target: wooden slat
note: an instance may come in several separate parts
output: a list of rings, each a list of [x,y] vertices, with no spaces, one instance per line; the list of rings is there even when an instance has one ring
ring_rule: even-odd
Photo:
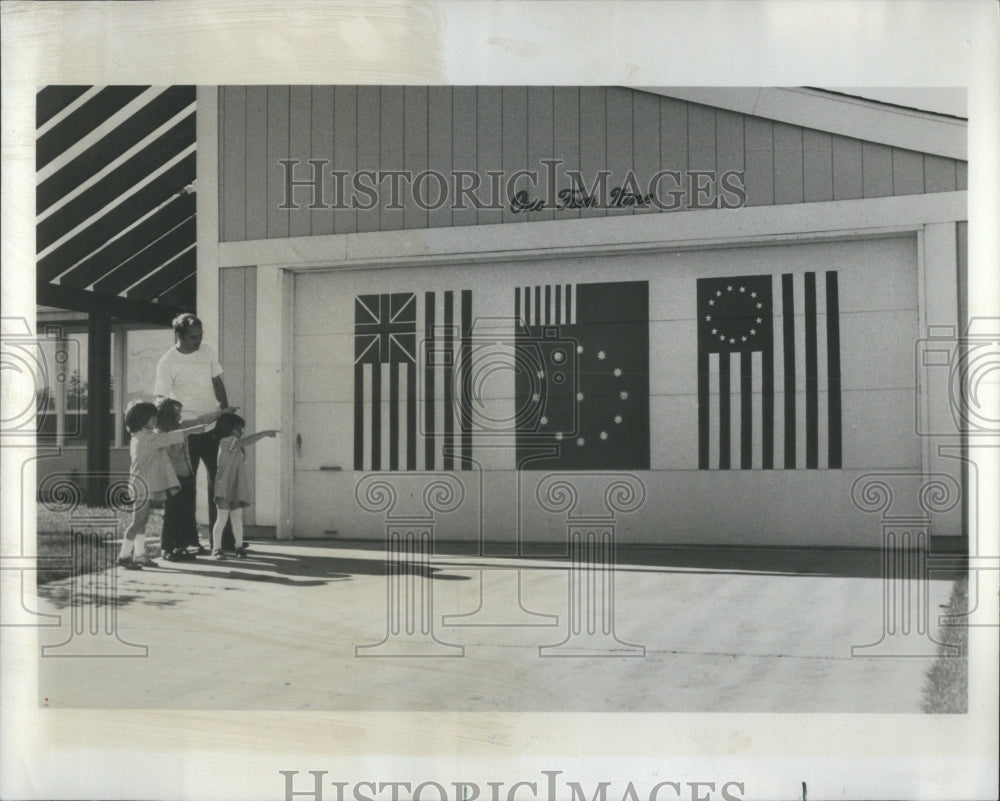
[[[646,92],[633,92],[633,113],[634,127],[633,132],[634,154],[633,159],[636,178],[644,195],[649,193],[651,181],[660,168],[659,100],[656,96]],[[637,209],[635,213],[651,213],[657,210],[654,205],[646,209]]]
[[[377,170],[380,154],[381,120],[380,86],[358,86],[357,91],[357,171]],[[357,232],[367,232],[379,230],[380,215],[378,205],[377,186],[374,190],[369,186],[374,183],[374,179],[366,178],[364,183],[367,188],[363,194],[359,193],[359,198],[365,206],[371,205],[371,208],[359,209],[357,213]]]
[[[722,186],[723,176],[729,172],[741,172],[745,174],[745,116],[724,110],[716,110],[716,194],[718,198],[718,207],[730,207],[739,204],[740,200],[733,192],[724,190]],[[731,176],[728,181],[737,181],[736,176]]]
[[[157,303],[150,303],[113,296],[103,296],[87,291],[40,281],[36,286],[36,304],[85,313],[107,314],[121,321],[169,325],[175,315],[184,309],[182,305],[170,305],[163,302]],[[183,301],[189,296],[182,292],[174,297],[179,301]],[[189,295],[193,299],[193,286]]]
[[[246,226],[247,196],[246,192],[247,144],[248,121],[247,116],[247,88],[243,86],[231,86],[220,89],[220,106],[222,111],[220,122],[220,166],[221,184],[219,188],[220,202],[220,241],[240,241],[246,238]]]
[[[432,86],[428,90],[428,169],[437,172],[450,181],[452,169],[452,87]],[[448,195],[444,203],[428,211],[428,226],[433,227],[443,227],[452,225],[452,214],[451,207],[453,200],[450,185],[446,189]],[[436,184],[430,183],[427,188],[431,201],[437,192]]]
[[[481,184],[477,195],[483,207],[478,214],[478,224],[494,224],[502,222],[503,211],[502,204],[503,199],[502,184],[499,192],[494,191],[495,180],[489,177],[488,172],[502,170],[502,88],[498,86],[483,86],[477,88],[477,170]],[[498,195],[499,205],[493,199],[494,194]]]
[[[527,89],[527,169],[537,176],[537,186],[531,191],[534,196],[544,202],[548,208],[535,212],[529,212],[526,218],[530,221],[545,221],[554,219],[553,209],[554,198],[550,197],[552,180],[548,177],[552,174],[552,168],[542,164],[542,159],[552,159],[554,130],[553,92],[551,87],[533,86]]]
[[[118,294],[137,282],[157,268],[196,243],[196,227],[195,218],[191,217],[159,239],[152,243],[110,272],[94,284],[94,291],[99,293]]]
[[[428,227],[428,212],[425,207],[428,203],[419,203],[415,196],[415,182],[419,174],[428,169],[428,87],[406,87],[404,93],[404,150],[403,163],[410,174],[404,187],[404,196],[403,227],[407,229],[420,229]],[[428,186],[433,187],[432,201],[438,194],[438,185],[435,181]],[[424,183],[425,190],[431,192]]]
[[[670,98],[662,98],[660,102],[660,135],[661,169],[679,174],[679,183],[675,184],[673,178],[666,178],[659,184],[662,194],[682,192],[682,196],[676,200],[678,208],[686,208],[690,202],[686,174],[689,164],[688,133],[688,103]],[[663,199],[666,204],[673,204],[675,201],[672,197]]]
[[[266,233],[268,238],[289,236],[290,212],[281,208],[284,191],[284,171],[279,160],[288,158],[290,134],[290,92],[288,86],[272,86],[267,89],[268,98],[267,133],[267,155],[266,166],[267,184]]]
[[[299,180],[311,180],[315,177],[313,165],[309,164],[309,159],[322,157],[314,151],[312,138],[313,126],[312,89],[308,86],[291,86],[289,94],[289,135],[288,158],[297,161],[295,177]],[[321,181],[319,192],[315,192],[311,186],[296,190],[295,203],[300,208],[288,210],[289,236],[308,236],[312,234],[312,219],[313,211],[309,208],[316,201],[322,203],[323,178],[329,167],[321,167],[319,176]]]
[[[158,270],[149,274],[147,278],[127,291],[126,296],[130,299],[152,301],[196,270],[196,247],[192,247]]]
[[[634,194],[635,189],[626,185],[627,175],[634,165],[633,136],[632,91],[621,87],[608,87],[607,92],[606,141],[607,145],[607,167],[612,174],[609,180],[610,193],[623,189]],[[609,207],[608,216],[629,215],[633,213],[632,206],[620,205],[620,201],[613,195],[608,198]]]
[[[268,149],[267,138],[268,94],[267,87],[259,86],[247,87],[246,105],[247,113],[246,120],[245,207],[245,235],[247,240],[264,239],[267,235],[268,203],[267,188],[268,178],[267,169]]]
[[[87,85],[79,86],[62,86],[54,85],[45,87],[36,93],[36,128],[40,128],[92,87]]]
[[[862,176],[862,145],[860,140],[839,136],[833,136],[832,141],[833,163],[833,180],[834,200],[856,199],[863,197]]]
[[[404,106],[404,91],[402,86],[383,86],[380,93],[380,146],[378,166],[383,171],[399,171],[403,170],[404,130],[403,110]],[[379,230],[402,230],[404,218],[401,191],[393,198],[392,178],[381,183],[379,187],[379,205],[380,213]],[[399,189],[405,189],[400,182]]]
[[[955,191],[957,187],[957,173],[955,160],[931,155],[924,155],[924,179],[926,192],[936,192]]]
[[[775,158],[774,199],[775,204],[799,203],[803,202],[803,167],[802,128],[781,123],[774,123]]]
[[[328,207],[332,204],[333,187],[330,173],[334,168],[334,86],[313,86],[311,96],[310,135],[309,154],[307,158],[324,159],[328,162],[321,167],[324,176],[323,191],[320,201],[325,208],[309,210],[310,230],[312,235],[326,235],[334,233],[334,223],[333,210]]]
[[[526,178],[520,178],[515,182],[511,182],[511,177],[519,170],[528,168],[528,132],[527,88],[523,87],[502,87],[502,126],[503,130],[502,153],[502,165],[505,175],[502,221],[506,223],[523,221],[525,213],[515,213],[511,208],[511,194],[521,191],[531,192]]]
[[[568,172],[580,169],[580,122],[579,89],[575,87],[555,87],[553,99],[554,117],[554,157],[562,161],[557,171],[557,193],[572,187]],[[555,211],[555,219],[571,219],[580,217],[580,209],[569,207]],[[561,200],[560,205],[566,206],[565,202]]]
[[[160,296],[158,303],[171,308],[192,311],[196,308],[196,275],[192,274]]]
[[[892,180],[892,157],[891,148],[883,145],[867,142],[862,142],[863,180],[864,198],[889,196],[893,195]]]
[[[466,171],[476,174],[478,169],[477,156],[477,138],[478,108],[476,87],[459,86],[453,88],[453,113],[452,117],[453,131],[453,163],[455,171]],[[469,208],[455,208],[452,214],[454,226],[478,224],[478,216],[476,210],[467,199],[461,202]],[[462,179],[467,183],[472,179]]]
[[[956,162],[957,182],[957,186],[958,190],[966,190],[968,187],[968,163],[963,161]]]
[[[607,96],[606,89],[602,87],[580,87],[580,138],[581,170],[586,191],[601,194],[594,186],[599,173],[607,169],[607,145],[606,122]],[[598,207],[582,208],[581,218],[604,217],[607,213],[604,204],[608,199],[597,196]],[[610,186],[606,185],[605,194],[610,191]]]
[[[772,205],[774,201],[774,136],[773,125],[771,121],[755,117],[747,117],[745,121],[745,138],[746,142],[745,159],[746,163],[745,174],[746,206]]]
[[[901,195],[918,194],[924,192],[923,167],[923,157],[921,153],[893,148],[892,153],[893,177],[893,195]]]
[[[814,202],[833,200],[833,163],[831,134],[803,128],[803,202]]]
[[[358,125],[357,119],[358,105],[357,86],[336,86],[334,92],[334,170],[348,173],[348,178],[357,171]],[[336,208],[333,212],[334,234],[351,233],[358,231],[358,215],[355,208]],[[331,203],[335,202],[339,205],[349,205],[349,184],[345,184],[344,189],[345,198],[331,198]]]

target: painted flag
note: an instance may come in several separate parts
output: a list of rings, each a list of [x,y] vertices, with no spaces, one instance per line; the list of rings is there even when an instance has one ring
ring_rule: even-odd
[[[842,468],[842,437],[838,273],[828,270],[817,282],[817,273],[783,274],[776,290],[769,275],[703,279],[697,281],[698,355],[699,469]]]
[[[515,379],[517,466],[527,470],[649,469],[649,339],[648,281],[517,287],[514,293],[515,314],[518,324],[515,337],[518,368]]]
[[[472,323],[472,291],[457,291],[363,295],[355,298],[354,469],[361,471],[438,470],[471,469],[472,436],[467,382],[461,380],[462,371],[468,371],[469,335]]]

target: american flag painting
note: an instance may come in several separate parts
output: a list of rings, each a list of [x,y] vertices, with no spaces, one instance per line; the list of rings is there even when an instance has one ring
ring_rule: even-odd
[[[770,275],[699,279],[697,283],[698,341],[698,445],[700,469],[837,469],[842,467],[841,374],[838,272],[782,274],[777,289]]]
[[[354,470],[374,471],[471,469],[472,432],[467,383],[456,379],[457,371],[468,369],[469,335],[472,322],[472,294],[470,290],[457,291],[361,295],[355,298],[354,416]]]
[[[649,338],[648,281],[619,282],[518,287],[514,292],[515,314],[518,320],[517,353],[523,368],[517,371],[516,408],[530,412],[519,416],[517,426],[517,462],[520,470],[552,470],[649,469]]]

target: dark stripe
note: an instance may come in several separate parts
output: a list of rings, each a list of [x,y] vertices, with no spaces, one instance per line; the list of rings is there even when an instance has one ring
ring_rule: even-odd
[[[762,469],[774,469],[774,363],[773,342],[769,344],[762,352],[762,443],[763,447],[762,464]]]
[[[407,376],[406,415],[407,420],[406,441],[406,469],[411,471],[416,470],[416,443],[417,407],[416,366],[414,362],[406,362]]]
[[[534,288],[535,321],[535,325],[542,325],[543,317],[541,309],[541,287],[537,285]]]
[[[135,286],[128,290],[127,297],[131,299],[142,300],[152,300],[173,286],[192,272],[196,271],[197,262],[196,255],[196,248],[191,248],[183,254],[151,274]]]
[[[806,468],[815,470],[818,466],[818,400],[816,295],[815,272],[806,272],[805,277],[805,356],[806,378]]]
[[[829,468],[842,469],[841,371],[840,358],[839,306],[838,276],[836,271],[827,271],[826,277],[827,321],[827,359],[828,381],[829,439],[828,449],[829,455]]]
[[[169,200],[186,186],[194,180],[196,172],[196,153],[191,153],[138,192],[55,249],[37,262],[36,271],[39,276],[48,276],[49,280],[85,258],[162,203]]]
[[[566,288],[566,318],[565,322],[570,325],[573,321],[572,296],[571,285],[567,283]]]
[[[784,391],[785,458],[784,463],[786,469],[794,469],[796,465],[796,396],[794,322],[794,304],[793,279],[791,274],[782,274],[783,315]]]
[[[562,286],[557,284],[555,287],[555,318],[554,322],[556,325],[560,325],[564,323],[562,316]]]
[[[196,243],[196,217],[191,217],[164,236],[117,267],[94,284],[94,291],[104,294],[117,294],[148,275],[154,270]]]
[[[112,131],[38,185],[36,192],[36,213],[41,213],[58,200],[106,167],[170,119],[195,102],[195,88],[190,86],[175,86],[167,89]],[[193,144],[195,140],[193,130],[189,144]]]
[[[60,154],[98,127],[147,89],[147,86],[111,86],[103,89],[36,140],[36,170],[40,170]]]
[[[698,359],[698,420],[699,454],[699,469],[704,470],[709,469],[709,444],[710,422],[709,393],[709,353],[699,348]]]
[[[61,284],[76,287],[87,287],[150,243],[156,241],[184,220],[194,215],[196,210],[195,194],[182,194],[122,236],[112,241],[81,262],[59,280]]]
[[[719,364],[719,457],[719,469],[730,469],[730,438],[731,434],[730,415],[730,359],[729,352],[723,352],[718,354]]]
[[[399,363],[389,362],[389,369],[390,382],[389,397],[389,469],[396,472],[399,468],[399,460],[398,456],[399,446]]]
[[[47,86],[39,91],[36,95],[36,129],[41,127],[45,124],[88,90],[91,86]]]
[[[453,291],[446,291],[444,298],[444,357],[445,361],[444,370],[444,428],[443,451],[443,470],[453,470],[454,427],[453,386],[454,345],[453,338]]]
[[[435,408],[436,404],[435,385],[434,327],[435,323],[435,294],[431,292],[426,292],[425,297],[425,384],[424,400],[425,420],[425,469],[431,471],[435,469]]]
[[[515,287],[515,297],[514,302],[515,306],[514,315],[517,321],[519,326],[523,324],[523,321],[521,317],[520,291],[520,287]]]
[[[545,324],[550,326],[553,322],[551,314],[551,285],[545,285]]]
[[[114,169],[110,173],[40,222],[36,227],[36,244],[38,251],[43,250],[98,211],[117,201],[126,190],[130,189],[195,142],[195,115],[192,113],[132,157]]]
[[[531,316],[531,294],[530,287],[525,287],[524,304],[525,308],[524,319],[524,324],[528,326],[534,325]]]
[[[196,297],[197,281],[196,274],[193,273],[166,292],[159,296],[156,305],[160,305],[176,307],[188,312],[194,312],[196,307]]]
[[[381,364],[377,362],[372,364],[371,399],[372,408],[371,417],[371,470],[377,471],[382,469],[381,460]]]
[[[364,437],[364,423],[363,419],[364,393],[363,380],[364,372],[362,363],[355,363],[354,385],[354,469],[361,472],[364,468],[364,455],[363,451]]]
[[[461,294],[461,334],[462,338],[460,354],[462,375],[462,385],[460,401],[462,436],[462,469],[471,469],[472,449],[472,409],[470,393],[471,389],[470,375],[471,359],[472,295],[471,290],[463,290]]]
[[[740,461],[741,469],[752,469],[752,434],[753,426],[752,403],[752,354],[748,351],[740,352],[741,371],[740,379],[741,383],[741,457]]]

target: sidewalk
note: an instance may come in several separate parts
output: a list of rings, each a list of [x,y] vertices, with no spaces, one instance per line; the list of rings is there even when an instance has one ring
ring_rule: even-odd
[[[572,639],[566,649],[544,650],[566,640],[570,627],[567,561],[556,558],[471,557],[460,553],[433,556],[428,571],[415,570],[389,583],[382,548],[353,542],[254,542],[248,559],[217,561],[207,557],[138,572],[117,570],[117,628],[120,641],[149,648],[147,658],[40,658],[39,693],[47,707],[253,709],[554,711],[656,711],[670,712],[919,712],[927,658],[852,657],[852,647],[875,643],[883,636],[883,583],[880,552],[850,550],[619,548],[615,573],[614,626],[619,643],[602,639],[603,656],[586,655]],[[72,591],[70,580],[40,587],[39,610],[64,616],[62,629],[40,629],[41,644],[57,645],[70,637]],[[952,582],[943,576],[926,585],[932,632]],[[390,619],[388,588],[412,599],[414,636],[406,637],[407,618]],[[97,636],[115,654],[133,656],[141,650]],[[381,650],[356,646],[376,646],[394,624],[404,637],[391,638]],[[406,646],[440,655],[389,657]],[[606,572],[586,575],[599,595]],[[933,654],[927,638],[909,637],[909,643]],[[437,643],[420,637],[420,625],[432,626]],[[77,607],[85,620],[108,610]],[[587,585],[576,587],[586,612]],[[69,651],[68,646],[47,651],[51,657]],[[588,622],[600,633],[602,617]]]

